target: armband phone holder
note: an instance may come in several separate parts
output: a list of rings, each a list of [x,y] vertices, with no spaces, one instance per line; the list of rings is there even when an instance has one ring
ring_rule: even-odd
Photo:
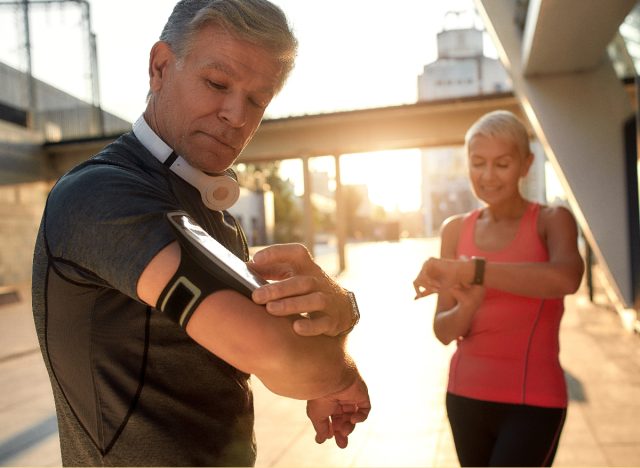
[[[244,262],[206,232],[184,211],[166,213],[169,223],[176,235],[181,251],[181,259],[177,270],[157,299],[156,308],[165,313],[182,327],[185,328],[193,313],[201,302],[209,295],[222,289],[232,289],[251,299],[252,291],[268,282],[250,270]]]
[[[191,217],[184,212],[167,212],[167,218],[176,235],[182,251],[193,259],[200,267],[226,285],[250,298],[253,291],[268,282],[249,269],[245,262],[244,262],[200,227]]]

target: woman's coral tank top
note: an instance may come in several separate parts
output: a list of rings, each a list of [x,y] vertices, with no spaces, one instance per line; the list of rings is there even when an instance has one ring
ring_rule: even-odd
[[[567,391],[563,372],[559,360],[559,328],[564,309],[563,299],[543,299],[520,296],[487,288],[485,299],[475,314],[469,333],[457,341],[457,349],[451,360],[448,387],[449,392],[460,396],[488,401],[548,407],[567,407]],[[549,258],[547,249],[537,231],[537,221],[541,206],[530,202],[520,222],[516,236],[504,249],[497,251],[484,251],[477,247],[474,240],[476,222],[480,214],[480,210],[473,211],[464,219],[457,247],[457,257],[482,256],[489,262],[546,262]]]

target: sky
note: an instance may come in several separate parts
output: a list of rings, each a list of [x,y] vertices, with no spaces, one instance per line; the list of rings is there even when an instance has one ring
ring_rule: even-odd
[[[314,0],[274,0],[287,15],[300,44],[297,64],[287,84],[268,109],[268,116],[277,117],[410,103],[416,100],[417,78],[424,66],[436,59],[436,35],[443,27],[456,25],[456,17],[446,12],[467,9],[472,5],[472,0]],[[107,110],[128,120],[134,120],[143,111],[148,84],[148,54],[175,4],[175,0],[90,0],[93,31],[97,34],[98,61],[102,106]],[[85,37],[80,25],[81,14],[77,4],[68,2],[51,6],[36,5],[32,7],[32,40],[34,52],[33,64],[35,76],[75,94],[87,94],[87,49],[79,46]],[[16,30],[15,8],[4,6],[0,12],[0,30],[5,29],[6,38],[1,33],[0,60],[24,64],[21,45]],[[0,0],[0,5],[10,0]]]
[[[417,99],[417,80],[425,65],[437,59],[436,34],[444,28],[467,27],[475,20],[468,15],[461,17],[448,12],[470,10],[474,3],[470,0],[273,0],[287,15],[299,42],[299,50],[296,66],[284,88],[267,109],[266,118],[273,118],[412,103]],[[175,0],[90,0],[92,28],[97,37],[97,46],[101,105],[105,110],[133,122],[144,109],[148,85],[148,54],[175,4]],[[84,46],[86,34],[81,27],[81,14],[77,3],[68,2],[51,6],[36,5],[32,9],[33,72],[36,77],[79,97],[89,99],[88,49]],[[19,18],[14,7],[2,6],[9,0],[0,0],[0,60],[23,69],[25,62],[19,32]],[[347,184],[349,175],[359,172],[354,170],[345,172]],[[419,189],[410,196],[419,199]],[[380,184],[389,187],[382,179]]]

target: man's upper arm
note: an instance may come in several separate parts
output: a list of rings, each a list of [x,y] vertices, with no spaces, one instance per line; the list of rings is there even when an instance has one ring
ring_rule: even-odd
[[[63,177],[51,191],[43,219],[45,240],[49,253],[70,280],[90,283],[115,289],[136,300],[136,285],[141,273],[155,255],[175,238],[164,218],[164,213],[176,208],[170,199],[149,181],[126,169],[102,164],[94,164],[80,168]]]
[[[221,302],[212,298],[223,290],[218,290],[206,297],[195,310],[189,321],[185,325],[186,332],[197,342],[226,361],[245,372],[252,373],[256,372],[252,357],[253,353],[249,346],[258,345],[258,337],[250,337],[251,323],[245,323],[246,335],[241,337],[243,344],[228,344],[224,342],[235,340],[238,334],[234,322],[248,321],[242,317],[248,313],[245,309],[260,308],[248,299],[232,290],[224,290],[225,300]],[[156,254],[144,270],[138,280],[137,289],[138,296],[146,303],[155,308],[160,295],[177,270],[180,263],[181,251],[179,244],[175,241],[170,244]],[[241,352],[233,352],[232,348],[240,346],[245,346]]]
[[[180,248],[176,240],[158,252],[151,260],[142,273],[137,284],[137,293],[141,300],[154,308],[161,293],[171,278],[177,270],[180,260]]]

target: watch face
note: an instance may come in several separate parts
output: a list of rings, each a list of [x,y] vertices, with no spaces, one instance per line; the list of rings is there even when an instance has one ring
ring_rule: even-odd
[[[238,290],[246,295],[255,289],[267,283],[267,281],[256,274],[239,258],[206,232],[190,217],[182,212],[173,212],[166,215],[183,242],[187,241],[191,247],[195,248],[199,254],[205,258],[211,266],[224,272],[222,280],[232,288]]]
[[[485,259],[481,257],[472,257],[474,264],[474,277],[472,283],[474,285],[483,285],[484,281]]]

